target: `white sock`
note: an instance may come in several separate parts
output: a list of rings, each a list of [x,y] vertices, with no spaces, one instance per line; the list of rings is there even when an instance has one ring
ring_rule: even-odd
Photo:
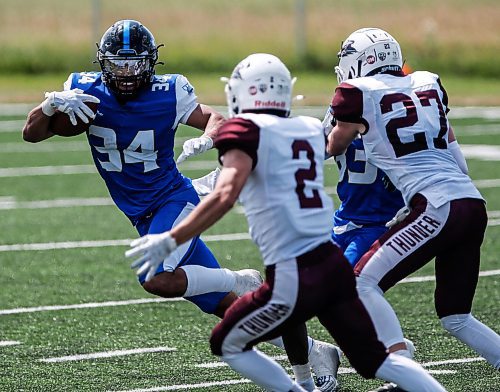
[[[309,391],[313,390],[315,386],[312,377],[309,363],[305,364],[299,365],[292,365],[292,369],[294,374],[295,381],[305,389]]]
[[[284,345],[281,337],[279,337],[274,339],[266,341],[266,343],[268,343],[282,349],[284,349]],[[309,336],[307,337],[308,341],[308,355],[311,352],[314,340],[310,337]]]
[[[236,280],[234,272],[225,268],[209,268],[197,265],[180,266],[186,274],[187,280],[187,287],[183,297],[188,297],[213,292],[229,292],[233,290]]]
[[[357,289],[360,299],[367,310],[371,318],[376,330],[378,339],[388,348],[395,344],[404,342],[403,333],[398,319],[393,309],[384,297],[380,288],[368,278],[362,276],[357,278]]]
[[[422,366],[407,358],[399,355],[390,354],[376,372],[376,377],[396,384],[401,388],[409,392],[435,392],[446,391],[431,375],[422,368]]]
[[[294,391],[304,391],[300,386],[291,379],[283,368],[276,362],[264,354],[257,350],[253,349],[239,353],[222,355],[222,358],[231,368],[261,387],[269,391],[283,392]]]
[[[441,320],[442,326],[451,334],[474,350],[488,361],[495,369],[500,370],[500,337],[498,334],[478,320],[470,314],[457,314],[444,317]]]

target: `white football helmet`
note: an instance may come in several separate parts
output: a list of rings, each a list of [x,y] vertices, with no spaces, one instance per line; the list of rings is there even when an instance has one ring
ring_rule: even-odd
[[[388,33],[378,28],[363,28],[354,32],[344,41],[338,54],[339,64],[335,68],[339,84],[348,79],[369,76],[381,72],[402,70],[403,62],[401,50],[399,43]]]
[[[226,82],[225,91],[228,105],[229,117],[232,117],[243,112],[247,112],[265,110],[277,110],[284,111],[288,117],[291,107],[293,82],[289,71],[282,61],[274,55],[262,53],[257,53],[249,56],[240,62],[234,69],[230,78],[220,78]]]

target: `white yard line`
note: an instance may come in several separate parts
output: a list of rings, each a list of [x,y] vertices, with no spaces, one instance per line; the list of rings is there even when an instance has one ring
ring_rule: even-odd
[[[65,165],[61,166],[48,166],[26,167],[0,168],[0,178],[21,177],[31,176],[52,175],[58,175],[81,174],[97,173],[96,169],[94,165]]]
[[[47,200],[23,201],[17,201],[12,197],[9,199],[2,200],[0,197],[0,210],[27,209],[36,209],[57,208],[74,207],[97,206],[114,206],[112,199],[108,197],[104,198],[67,198]]]
[[[0,347],[10,346],[17,345],[21,344],[21,342],[17,341],[0,341]]]
[[[399,283],[417,283],[431,281],[435,281],[435,276],[418,276],[416,277],[412,277],[406,278],[400,281]],[[500,269],[497,270],[481,271],[480,271],[479,275],[480,277],[484,277],[500,275]]]
[[[474,357],[472,358],[452,359],[449,360],[435,361],[423,363],[422,365],[426,367],[438,366],[452,364],[456,364],[469,363],[474,362],[485,361],[485,359],[481,357]]]
[[[204,388],[210,388],[218,386],[222,386],[242,384],[250,383],[250,380],[246,379],[239,379],[235,380],[228,380],[213,382],[209,382],[194,384],[184,384],[168,386],[157,387],[142,389],[144,388],[130,390],[116,391],[117,392],[154,392],[169,391],[184,390]]]
[[[14,142],[8,142],[0,144],[0,152],[5,153],[22,153],[26,152],[33,153],[60,152],[62,153],[67,152],[76,152],[89,151],[90,147],[86,140],[78,141],[69,139],[68,141],[54,141],[52,140],[36,144],[23,142],[24,141]],[[179,147],[189,138],[187,137],[177,137],[174,142],[174,146]],[[0,121],[0,132],[2,132],[2,121]]]
[[[179,297],[180,298],[150,298],[115,301],[111,301],[88,303],[64,305],[53,305],[45,306],[29,307],[6,309],[0,309],[0,316],[5,315],[51,311],[81,309],[111,307],[137,305],[150,303],[173,302],[185,301],[184,299]],[[404,279],[397,284],[415,283],[426,282],[435,280],[435,276],[420,276],[418,277],[412,277]],[[500,275],[500,270],[489,270],[479,272],[479,277],[487,277]]]
[[[494,145],[481,145],[465,144],[461,144],[460,146],[464,156],[468,159],[475,159],[485,161],[496,161],[500,160],[500,146]]]
[[[251,382],[246,379],[240,379],[238,380],[228,380],[212,383],[183,384],[179,385],[165,386],[148,388],[114,391],[107,391],[110,392],[154,392],[167,391],[186,390],[200,388],[210,388],[214,386],[225,385],[233,385]],[[422,363],[422,366],[427,367],[439,366],[451,364],[468,363],[483,361],[485,360],[482,358],[477,357],[475,358],[467,358],[446,360],[437,362],[432,362]],[[429,373],[434,374],[454,374],[458,371],[449,369],[428,369]],[[340,367],[339,370],[339,374],[351,374],[356,372],[353,368]],[[214,362],[196,365],[198,367],[210,368],[209,364],[222,364],[222,366],[228,366],[222,362]],[[277,360],[287,359],[283,356],[272,357]],[[212,366],[216,368],[221,366]]]
[[[468,363],[481,361],[485,361],[485,359],[481,357],[476,357],[472,358],[467,358],[438,361],[422,363],[422,366],[427,367],[439,366],[443,365],[454,364]],[[227,363],[220,361],[216,361],[212,362],[208,362],[194,365],[198,368],[206,368],[210,369],[224,367],[228,367]],[[339,374],[346,374],[355,372],[353,368],[339,367]],[[272,356],[271,358],[277,361],[283,361],[288,359],[286,355],[279,355],[277,356]]]
[[[0,168],[0,178],[22,177],[48,175],[68,175],[81,174],[98,173],[94,165],[62,165],[60,166],[46,166],[24,167]],[[181,163],[178,167],[180,171],[191,170],[214,170],[218,165],[215,160],[207,160],[205,161],[190,161]]]
[[[97,171],[94,165],[62,165],[60,166],[46,166],[22,167],[0,168],[0,178],[23,177],[45,175],[67,175],[97,173]],[[500,161],[500,146],[480,145],[461,145],[462,149],[466,158],[471,159],[476,159],[486,161]],[[192,170],[213,170],[217,165],[216,160],[201,160],[197,161],[185,161],[178,166],[181,171]],[[487,181],[494,181],[487,186],[497,186],[496,179],[491,180],[478,180],[479,183]],[[335,165],[334,159],[330,159],[325,162],[325,165]]]
[[[61,152],[74,152],[89,151],[88,143],[84,141],[68,141],[66,142],[57,142],[37,143],[37,144],[22,142],[9,142],[0,144],[0,153],[30,153]]]
[[[162,347],[155,347],[151,348],[145,348],[124,350],[120,350],[100,352],[86,354],[82,354],[59,357],[47,358],[38,359],[40,361],[46,363],[55,363],[72,361],[89,360],[123,356],[140,354],[162,352],[169,352],[176,351],[176,348]]]
[[[109,307],[124,306],[145,304],[150,303],[173,302],[183,301],[183,298],[145,298],[143,299],[138,299],[118,301],[112,301],[88,303],[65,305],[42,306],[21,308],[6,309],[0,310],[0,315],[5,315],[51,311],[98,308]]]
[[[16,244],[10,245],[0,245],[0,252],[13,251],[53,250],[60,249],[88,248],[118,246],[128,246],[133,239],[119,239],[117,240],[106,240],[84,241],[71,241],[61,242],[39,243]],[[220,241],[226,241],[249,240],[251,236],[247,233],[230,233],[232,234],[211,235],[201,236],[205,242]]]
[[[0,121],[0,133],[9,132],[18,132],[20,133],[26,121],[24,120],[4,120]]]
[[[0,245],[0,252],[21,251],[29,251],[50,250],[65,249],[88,248],[93,248],[117,246],[128,246],[133,239],[118,239],[116,240],[97,240],[75,241],[52,242],[46,243],[28,243],[20,244]],[[207,242],[220,241],[230,241],[247,240],[251,239],[250,235],[245,232],[241,233],[235,233],[215,235],[206,235],[202,236],[203,240]],[[496,226],[500,225],[500,219],[489,219],[488,226]],[[498,212],[494,210],[494,216],[496,216]]]

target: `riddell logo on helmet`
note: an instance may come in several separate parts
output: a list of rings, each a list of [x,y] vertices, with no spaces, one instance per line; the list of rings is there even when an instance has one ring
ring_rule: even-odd
[[[255,108],[278,108],[278,109],[287,107],[286,106],[286,102],[283,101],[279,102],[274,100],[270,101],[266,101],[256,100],[254,103]]]

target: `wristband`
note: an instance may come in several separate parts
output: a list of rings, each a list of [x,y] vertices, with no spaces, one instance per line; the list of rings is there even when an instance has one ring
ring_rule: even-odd
[[[42,102],[41,107],[43,114],[50,117],[54,115],[56,111],[55,107],[52,104],[53,98],[52,93],[45,92],[45,97],[46,99]]]

